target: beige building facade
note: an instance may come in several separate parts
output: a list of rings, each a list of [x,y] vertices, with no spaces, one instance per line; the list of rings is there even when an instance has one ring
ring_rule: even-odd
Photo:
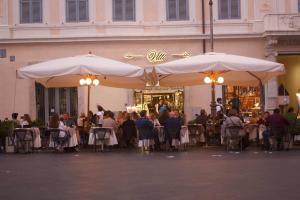
[[[27,65],[52,59],[90,53],[143,67],[154,66],[158,63],[151,63],[144,57],[151,49],[166,53],[166,61],[178,59],[183,54],[195,55],[210,51],[209,0],[77,0],[0,0],[0,119],[10,116],[13,111],[21,114],[28,113],[35,119],[38,111],[35,81],[16,79],[16,69]],[[280,56],[297,57],[300,52],[300,25],[299,4],[298,0],[228,0],[226,4],[219,0],[213,0],[214,33],[214,51],[266,59],[276,61]],[[102,105],[107,109],[116,111],[123,110],[129,105],[134,105],[134,90],[99,86],[91,89],[91,110],[96,111],[96,104]],[[189,120],[201,108],[210,111],[210,87],[205,85],[184,87],[184,110]],[[272,109],[278,106],[277,95],[278,82],[275,78],[265,85],[266,109]],[[78,113],[86,112],[87,96],[87,89],[83,87],[78,87],[77,94]],[[53,93],[44,94],[45,120],[53,108],[49,107],[50,96],[54,94],[60,95],[60,90]],[[217,96],[222,96],[222,90],[220,85],[217,91]],[[300,85],[289,84],[293,91]],[[62,94],[70,99],[70,91]],[[54,112],[59,112],[60,105],[56,105]],[[69,103],[63,102],[69,111],[70,107]],[[293,61],[293,68],[298,64]],[[288,63],[286,59],[279,59]]]

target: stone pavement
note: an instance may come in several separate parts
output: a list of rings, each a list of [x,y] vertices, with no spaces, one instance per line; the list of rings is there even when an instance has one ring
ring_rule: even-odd
[[[300,150],[285,152],[265,152],[254,149],[240,153],[223,151],[223,149],[203,149],[199,148],[177,153],[162,152],[146,154],[142,154],[135,151],[118,151],[102,153],[85,152],[64,154],[56,153],[12,154],[0,154],[0,200],[9,200],[28,199],[47,200],[96,199],[100,200],[121,199],[151,200],[156,199],[160,200],[175,199],[187,200],[192,199],[212,199],[233,200],[237,199],[248,200],[259,199],[270,200],[300,200],[300,172]]]

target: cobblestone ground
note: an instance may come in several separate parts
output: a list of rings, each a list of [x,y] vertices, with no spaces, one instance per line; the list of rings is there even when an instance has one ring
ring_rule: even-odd
[[[251,200],[255,199],[274,200],[300,200],[300,150],[277,152],[265,152],[254,149],[241,153],[235,152],[224,152],[223,149],[201,148],[203,149],[191,149],[185,152],[177,152],[173,153],[163,152],[144,154],[134,151],[117,151],[102,153],[85,152],[64,154],[56,153],[12,154],[0,154],[0,200],[35,199],[40,200],[53,199],[59,200],[80,199],[135,199],[139,200],[148,199],[180,199],[184,200],[193,199],[220,199],[224,200],[235,199]]]

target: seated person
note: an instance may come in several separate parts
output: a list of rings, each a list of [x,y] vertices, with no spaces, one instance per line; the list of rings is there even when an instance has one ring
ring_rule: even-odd
[[[63,122],[63,117],[59,118],[58,114],[54,113],[50,118],[49,122],[49,126],[47,127],[54,129],[60,129],[61,131],[59,133],[59,138],[56,142],[60,145],[56,148],[61,149],[63,145],[67,142],[69,138],[66,132],[67,131],[64,131],[66,127],[65,126]]]
[[[24,114],[23,118],[22,116],[21,127],[27,128],[31,127],[32,123],[31,119],[29,115],[30,114]]]
[[[70,127],[75,127],[76,125],[73,119],[70,118],[69,113],[65,112],[63,115],[63,122],[65,126]]]
[[[123,133],[122,137],[124,142],[125,142],[127,148],[135,147],[134,146],[134,141],[136,137],[137,133],[135,123],[131,118],[129,113],[128,112],[125,116],[125,120],[122,124],[121,127],[123,131],[122,133]]]
[[[235,109],[231,109],[228,113],[228,117],[224,120],[222,125],[221,128],[221,139],[227,138],[225,137],[229,134],[231,134],[225,130],[227,129],[225,128],[230,127],[239,127],[241,128],[239,132],[239,136],[240,136],[244,137],[242,138],[243,148],[247,147],[248,143],[247,141],[246,134],[243,128],[244,127],[242,121],[238,116],[238,114],[236,110]]]

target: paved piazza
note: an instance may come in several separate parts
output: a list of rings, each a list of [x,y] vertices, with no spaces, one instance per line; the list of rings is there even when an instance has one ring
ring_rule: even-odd
[[[16,154],[0,154],[0,200],[32,199],[44,200],[53,199],[59,200],[80,199],[135,199],[139,200],[148,199],[180,199],[184,200],[193,199],[212,199],[233,200],[237,199],[250,200],[256,199],[285,200],[300,200],[300,151],[298,150],[269,153],[252,149],[242,153],[231,152],[227,153],[221,149],[205,148],[207,149],[191,149],[186,152],[178,152],[172,153],[166,152],[152,153],[147,155],[132,151],[117,151],[102,153],[85,152],[64,154],[54,153]]]

